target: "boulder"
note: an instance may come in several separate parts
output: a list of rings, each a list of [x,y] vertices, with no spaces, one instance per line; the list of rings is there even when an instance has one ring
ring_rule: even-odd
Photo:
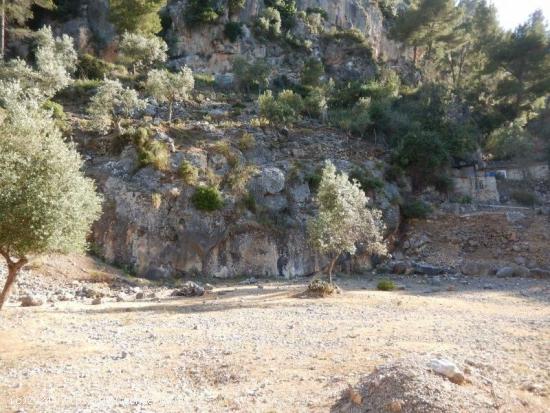
[[[171,294],[171,296],[176,297],[184,297],[203,296],[205,293],[205,289],[196,283],[192,281],[187,281],[189,282],[184,283],[181,288],[174,290]]]
[[[20,299],[21,303],[21,306],[24,307],[41,306],[44,302],[42,298],[28,294],[27,294]]]
[[[489,275],[491,271],[491,267],[489,264],[473,261],[467,261],[462,265],[461,270],[462,274],[470,276],[484,276]]]
[[[426,275],[433,276],[441,274],[445,272],[443,268],[437,267],[429,264],[419,263],[415,263],[414,265],[414,269],[416,273]]]
[[[428,363],[428,367],[432,369],[436,373],[443,376],[448,378],[452,382],[456,384],[462,384],[465,380],[463,372],[456,366],[453,362],[446,359],[433,359]]]
[[[278,168],[274,167],[268,167],[263,169],[262,169],[252,182],[253,190],[258,193],[264,195],[268,194],[271,195],[277,194],[283,190],[285,185],[285,176],[283,172]]]
[[[513,277],[514,275],[514,268],[509,266],[505,267],[503,267],[498,270],[496,274],[497,277],[502,278]]]

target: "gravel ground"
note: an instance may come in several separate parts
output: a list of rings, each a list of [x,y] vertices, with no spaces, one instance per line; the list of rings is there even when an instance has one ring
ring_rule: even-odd
[[[261,285],[216,284],[214,290],[203,297],[169,298],[170,288],[146,287],[145,296],[155,292],[155,298],[136,300],[134,287],[124,286],[109,294],[108,285],[94,283],[95,288],[107,290],[103,303],[91,306],[91,296],[47,303],[38,307],[23,308],[12,301],[0,315],[0,412],[226,412],[329,412],[344,391],[379,366],[407,355],[437,356],[452,360],[476,379],[469,384],[493,389],[496,411],[546,412],[550,403],[550,281],[528,279],[395,277],[395,281],[404,289],[392,292],[375,291],[377,276],[366,276],[361,278],[339,278],[344,294],[322,299],[300,298],[306,281],[284,282],[261,280]],[[59,280],[37,277],[24,273],[18,289],[51,291],[54,296]],[[62,290],[70,295],[88,283],[64,280]],[[115,302],[115,297],[122,292],[125,296],[125,302]]]

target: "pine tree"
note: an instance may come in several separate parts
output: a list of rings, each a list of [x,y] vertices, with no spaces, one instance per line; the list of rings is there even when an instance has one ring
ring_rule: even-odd
[[[126,31],[133,32],[139,32],[145,34],[155,34],[161,31],[162,27],[159,13],[160,9],[166,5],[166,0],[110,0],[110,19],[120,34]]]

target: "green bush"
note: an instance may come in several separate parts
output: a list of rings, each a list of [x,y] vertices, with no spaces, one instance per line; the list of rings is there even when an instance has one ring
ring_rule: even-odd
[[[290,124],[299,119],[300,114],[304,107],[302,97],[290,90],[283,90],[275,98],[270,90],[265,92],[258,98],[258,103],[260,114],[272,122],[275,122],[281,124]]]
[[[235,14],[239,12],[239,11],[243,9],[246,3],[246,0],[228,0],[228,5],[229,13],[231,14]]]
[[[218,20],[223,14],[223,9],[220,8],[218,2],[214,0],[189,0],[184,13],[184,18],[188,26],[194,28],[199,26],[202,24],[212,24],[218,21]]]
[[[227,24],[226,22],[224,29],[224,33],[225,37],[229,39],[232,43],[238,40],[243,34],[242,23],[236,22],[228,22]]]
[[[281,24],[283,29],[287,30],[292,28],[296,22],[296,17],[297,9],[295,0],[263,0],[266,7],[275,9],[280,15]]]
[[[257,205],[255,197],[249,192],[243,197],[242,202],[243,206],[251,212],[254,213],[258,212],[257,211]]]
[[[380,179],[374,176],[367,170],[359,168],[355,168],[349,175],[350,182],[354,181],[354,180],[358,181],[362,190],[367,193],[371,191],[378,191],[384,188],[384,182]]]
[[[491,153],[496,160],[508,160],[525,156],[532,152],[534,145],[531,137],[528,131],[524,130],[520,123],[516,122],[511,125],[500,128],[494,131],[490,134],[486,144],[486,150]]]
[[[278,10],[271,7],[267,7],[263,12],[261,16],[256,20],[255,27],[256,34],[261,37],[265,37],[269,39],[275,39],[280,36],[281,32],[281,16]]]
[[[84,54],[80,56],[77,65],[76,76],[81,79],[93,79],[102,80],[106,77],[110,75],[113,70],[115,69],[115,65],[98,58],[90,54]]]
[[[321,83],[321,78],[325,73],[324,67],[323,63],[319,60],[315,58],[310,58],[305,62],[301,72],[301,83],[306,86],[319,86]]]
[[[440,173],[442,168],[446,165],[449,159],[449,154],[438,133],[430,131],[412,131],[406,134],[399,144],[393,155],[393,162],[408,172],[412,180],[413,189],[419,189],[434,182],[435,177]]]
[[[431,207],[427,204],[421,200],[409,200],[404,203],[401,207],[401,212],[405,219],[426,219],[427,217],[432,211]]]
[[[384,280],[380,280],[377,285],[377,289],[381,291],[391,291],[395,289],[396,287],[395,283],[391,280],[387,279],[382,279]]]
[[[307,8],[306,9],[306,14],[317,14],[321,15],[322,18],[326,20],[328,19],[328,13],[323,9],[319,7],[309,7]]]
[[[179,174],[186,184],[192,186],[196,185],[199,176],[199,172],[198,168],[193,165],[190,162],[183,160],[179,168]]]
[[[327,109],[327,102],[326,98],[325,89],[321,87],[311,87],[308,91],[306,96],[303,102],[303,110],[308,116],[312,117],[319,118],[323,117],[326,113]]]
[[[42,108],[46,110],[51,112],[54,119],[59,120],[65,120],[65,115],[64,110],[62,105],[56,102],[50,100],[46,100],[42,105]]]
[[[238,85],[240,89],[248,93],[261,91],[267,87],[269,83],[269,79],[272,69],[270,65],[264,60],[260,59],[250,63],[241,57],[236,57],[233,62],[233,71]]]
[[[316,171],[306,176],[306,181],[308,184],[309,188],[312,193],[316,193],[320,185],[322,177],[321,170]]]
[[[531,206],[531,207],[539,203],[539,201],[536,195],[531,191],[525,190],[520,190],[522,189],[518,190],[512,191],[510,195],[513,200],[522,205],[527,206]]]
[[[218,210],[223,207],[224,203],[222,196],[218,189],[214,187],[198,187],[192,197],[191,200],[195,208],[202,211],[210,212]]]

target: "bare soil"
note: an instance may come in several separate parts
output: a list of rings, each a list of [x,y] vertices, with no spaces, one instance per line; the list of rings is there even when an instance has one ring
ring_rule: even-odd
[[[0,315],[0,412],[227,412],[327,412],[334,408],[344,391],[381,365],[405,356],[442,357],[452,360],[467,373],[468,382],[456,389],[459,395],[472,385],[490,401],[486,411],[505,412],[548,412],[550,403],[550,284],[546,279],[446,278],[434,285],[428,277],[393,278],[404,290],[389,292],[375,291],[378,276],[339,277],[337,281],[344,293],[326,298],[302,298],[308,280],[288,281],[260,280],[260,285],[244,285],[237,283],[218,283],[207,296],[192,298],[170,298],[166,287],[159,287],[155,298],[140,300],[131,299],[119,303],[109,300],[93,307],[88,299],[49,303],[39,307],[22,308],[12,301]],[[45,264],[34,269],[47,273],[43,280],[71,277],[71,270],[58,275]],[[86,262],[73,262],[76,276],[98,276],[85,268]],[[446,383],[444,394],[452,397],[454,385]]]

